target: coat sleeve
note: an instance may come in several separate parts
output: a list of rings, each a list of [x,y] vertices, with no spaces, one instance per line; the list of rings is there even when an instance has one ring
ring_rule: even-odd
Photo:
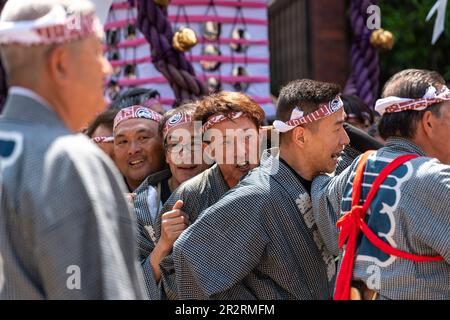
[[[161,289],[158,282],[155,279],[152,267],[150,263],[150,257],[151,253],[154,249],[154,245],[148,234],[148,232],[140,223],[138,226],[138,245],[139,259],[142,270],[149,300],[161,300]]]
[[[433,255],[441,255],[447,263],[450,264],[450,201],[450,166],[438,163],[434,161],[430,161],[424,165],[420,166],[417,171],[418,179],[413,180],[408,189],[402,190],[402,200],[405,204],[405,211],[409,213],[408,225],[411,236],[432,249],[434,251],[420,254]],[[406,211],[406,205],[413,203],[413,208]]]
[[[314,217],[320,234],[328,250],[333,256],[339,256],[338,239],[339,231],[336,225],[338,219],[341,212],[341,202],[345,187],[351,175],[357,161],[355,161],[341,173],[335,176],[321,175],[315,178],[312,183],[311,196]]]
[[[247,274],[256,267],[264,251],[268,241],[268,237],[261,220],[264,215],[263,210],[270,210],[265,202],[260,200],[265,198],[256,193],[253,187],[233,189],[214,205],[202,212],[199,218],[180,237],[175,243],[173,251],[173,256],[178,294],[180,299],[210,299],[230,289],[245,278]]]
[[[147,203],[148,189],[148,185],[141,184],[141,186],[136,191],[137,195],[134,201],[134,212],[136,216],[138,225],[137,243],[138,251],[138,257],[143,274],[147,293],[150,300],[160,300],[160,290],[158,282],[155,280],[153,270],[150,263],[150,256],[155,247],[156,235],[155,231],[153,228],[152,218]],[[158,220],[159,216],[156,217]]]
[[[39,272],[44,291],[48,299],[141,299],[145,297],[142,285],[143,277],[137,261],[137,252],[135,242],[135,222],[130,213],[130,209],[124,197],[125,188],[111,162],[92,146],[83,144],[78,141],[68,141],[55,145],[47,154],[44,165],[44,176],[41,187],[43,201],[42,208],[43,223],[38,226],[38,235],[35,245],[35,254],[39,263]],[[64,146],[70,145],[70,150]]]

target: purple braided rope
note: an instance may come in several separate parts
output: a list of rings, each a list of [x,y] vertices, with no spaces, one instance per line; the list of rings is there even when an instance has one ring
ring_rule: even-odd
[[[167,16],[167,9],[155,4],[153,0],[136,0],[138,13],[137,22],[137,26],[150,44],[152,60],[155,67],[168,80],[176,98],[176,104],[186,100],[194,100],[206,94],[207,91],[205,86],[200,80],[195,77],[195,73],[192,65],[188,62],[183,53],[176,50],[172,47],[173,30]]]
[[[368,6],[378,4],[378,0],[351,0],[350,9],[350,13],[351,23],[354,34],[351,52],[351,59],[352,71],[344,90],[344,94],[351,94],[359,96],[366,104],[373,108],[378,93],[379,83],[379,76],[380,72],[378,50],[372,47],[370,43],[370,37],[373,30],[369,30],[366,25],[368,16],[367,11]]]

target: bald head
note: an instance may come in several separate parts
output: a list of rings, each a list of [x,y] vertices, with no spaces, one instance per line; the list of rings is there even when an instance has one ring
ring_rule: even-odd
[[[20,84],[36,82],[41,77],[48,53],[56,46],[52,44],[38,45],[1,44],[0,48],[0,52],[3,64],[10,84],[20,83]],[[34,21],[46,15],[56,6],[62,6],[69,15],[85,15],[95,12],[95,7],[89,0],[79,0],[75,1],[67,0],[8,0],[4,7],[0,17],[0,22],[15,22]],[[65,44],[66,47],[73,47],[70,42]]]
[[[10,22],[27,21],[39,19],[49,13],[55,6],[60,5],[65,9],[67,13],[74,14],[86,14],[93,13],[95,10],[93,3],[87,0],[79,0],[75,1],[71,0],[38,0],[40,1],[32,0],[9,0],[5,5],[0,17],[0,22],[8,21]]]
[[[77,131],[91,121],[97,113],[103,111],[106,105],[103,95],[104,85],[106,78],[111,72],[111,66],[104,56],[102,43],[103,29],[95,14],[95,7],[89,0],[9,0],[0,18],[0,49],[6,72],[9,85],[23,87],[31,90],[43,98],[71,131]]]

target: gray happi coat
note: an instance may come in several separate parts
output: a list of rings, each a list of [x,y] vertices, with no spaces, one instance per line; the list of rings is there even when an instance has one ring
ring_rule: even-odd
[[[148,186],[144,184],[139,187],[136,191],[135,210],[139,222],[139,228],[138,243],[140,259],[148,292],[150,299],[159,299],[163,298],[176,299],[175,275],[171,255],[167,255],[160,264],[161,272],[161,279],[158,284],[155,280],[150,262],[150,255],[160,238],[161,232],[161,216],[166,212],[170,211],[177,200],[183,200],[184,204],[182,209],[189,217],[190,222],[193,223],[201,212],[215,203],[229,190],[229,188],[223,177],[217,164],[202,173],[183,183],[177,188],[166,202],[154,222],[150,217],[149,211],[146,199]]]
[[[8,97],[3,115],[0,119],[1,190],[0,223],[0,299],[141,299],[145,297],[141,284],[142,274],[137,262],[134,227],[135,221],[124,198],[125,187],[118,172],[109,158],[83,135],[71,133],[52,110],[29,97],[14,94]]]
[[[186,230],[175,243],[172,256],[174,261],[177,288],[180,299],[330,299],[335,277],[335,266],[334,257],[327,252],[319,235],[312,213],[310,196],[293,170],[278,159],[278,149],[271,149],[263,154],[260,167],[253,170],[234,188],[229,191],[221,200],[203,212],[193,225]]]
[[[371,184],[382,168],[395,158],[404,154],[415,154],[421,156],[407,162],[392,172],[379,189],[366,216],[366,222],[375,234],[395,248],[412,254],[434,256],[439,254],[446,260],[435,262],[415,262],[386,254],[371,244],[365,236],[360,236],[352,279],[364,281],[372,289],[378,292],[381,299],[450,299],[450,166],[442,164],[438,160],[426,157],[423,151],[409,140],[398,138],[389,138],[385,147],[369,158],[365,171],[361,198],[365,199]],[[339,216],[351,208],[351,190],[358,159],[350,167],[339,176],[333,178],[322,176],[313,181],[312,196],[315,218],[324,241],[332,253],[338,254],[337,240],[338,232],[335,225]]]

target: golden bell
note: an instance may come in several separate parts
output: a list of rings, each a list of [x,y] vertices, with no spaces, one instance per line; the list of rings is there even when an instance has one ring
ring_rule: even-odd
[[[391,50],[393,47],[395,40],[394,35],[389,31],[380,28],[372,32],[370,39],[370,41],[371,45],[375,48],[386,50]]]
[[[181,28],[174,34],[172,44],[175,49],[182,52],[185,52],[189,50],[196,45],[198,41],[195,33],[192,29],[184,27],[185,28]]]
[[[170,0],[153,0],[156,5],[157,3],[157,5],[166,7],[170,4]]]

